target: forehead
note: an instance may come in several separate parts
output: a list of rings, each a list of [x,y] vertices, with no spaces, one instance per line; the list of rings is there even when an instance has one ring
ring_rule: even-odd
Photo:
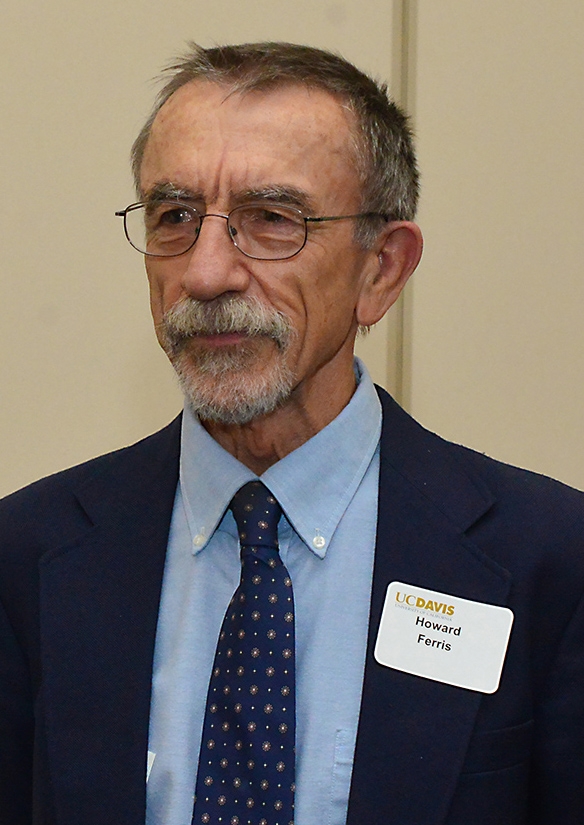
[[[186,188],[203,190],[207,199],[221,198],[231,193],[268,185],[291,186],[317,198],[328,190],[333,194],[343,192],[345,201],[358,198],[359,186],[354,147],[355,116],[332,95],[322,90],[298,85],[288,85],[264,91],[232,92],[229,87],[205,80],[197,80],[184,85],[164,104],[154,121],[142,162],[141,183],[144,193],[160,182],[171,182]]]

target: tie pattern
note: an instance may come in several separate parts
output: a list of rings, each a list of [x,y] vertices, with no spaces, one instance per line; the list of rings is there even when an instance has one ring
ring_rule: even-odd
[[[240,583],[228,607],[219,638],[210,682],[200,755],[192,825],[293,825],[295,766],[295,675],[294,604],[291,580],[278,552],[277,525],[282,512],[279,504],[263,484],[258,481],[245,484],[234,497],[230,505],[238,527],[241,548],[242,570]]]

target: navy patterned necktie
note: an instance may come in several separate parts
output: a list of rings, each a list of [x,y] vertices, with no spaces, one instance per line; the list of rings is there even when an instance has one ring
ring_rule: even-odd
[[[242,570],[240,583],[228,607],[220,633],[209,688],[200,755],[192,825],[293,825],[295,780],[295,670],[294,609],[292,582],[278,552],[277,526],[282,512],[280,505],[261,482],[255,480],[243,486],[234,497],[230,505],[238,527],[241,548]]]

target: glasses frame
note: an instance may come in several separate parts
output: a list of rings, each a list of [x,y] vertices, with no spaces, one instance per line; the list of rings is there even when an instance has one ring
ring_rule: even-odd
[[[128,230],[127,215],[133,211],[147,207],[150,203],[142,201],[131,204],[124,209],[115,212],[115,216],[123,218],[124,222],[124,231],[126,238],[132,247],[145,256],[165,259],[179,257],[186,254],[192,250],[198,240],[204,219],[211,217],[217,217],[226,220],[227,233],[234,246],[246,257],[253,260],[270,261],[288,260],[299,254],[306,245],[308,237],[308,225],[312,223],[332,222],[341,220],[381,218],[386,222],[390,222],[391,216],[385,213],[369,212],[346,215],[324,216],[306,216],[299,208],[286,204],[282,204],[275,201],[265,201],[245,203],[235,207],[226,214],[218,213],[208,213],[202,214],[193,206],[182,201],[169,199],[160,201],[160,203],[166,203],[187,209],[196,214],[200,220],[199,229],[193,241],[183,252],[163,255],[142,250],[131,240]],[[292,254],[276,258],[261,258],[245,252],[238,244],[236,238],[230,231],[230,218],[236,211],[255,206],[265,208],[286,209],[297,214],[304,221],[304,239],[299,249]]]

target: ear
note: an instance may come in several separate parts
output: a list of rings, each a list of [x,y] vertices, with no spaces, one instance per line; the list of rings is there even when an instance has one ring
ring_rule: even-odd
[[[363,326],[370,326],[378,322],[397,299],[406,283],[418,264],[422,254],[423,242],[421,231],[417,224],[405,221],[395,221],[388,224],[379,237],[370,255],[368,268],[365,273],[356,308],[356,321]]]

